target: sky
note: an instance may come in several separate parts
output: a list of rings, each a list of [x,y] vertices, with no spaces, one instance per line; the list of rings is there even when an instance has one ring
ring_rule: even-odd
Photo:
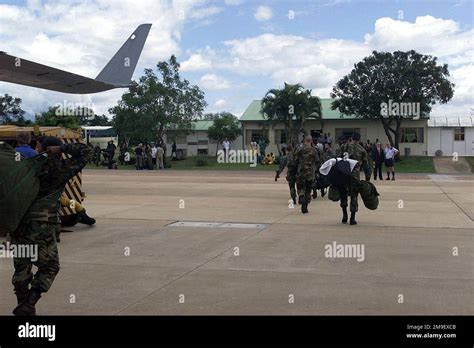
[[[152,22],[152,27],[133,77],[138,80],[145,68],[156,68],[157,62],[167,60],[174,53],[180,62],[182,76],[203,89],[208,106],[206,112],[229,111],[240,117],[252,100],[261,99],[270,88],[282,88],[285,83],[301,83],[319,97],[328,98],[333,86],[352,69],[353,65],[375,50],[390,51],[414,49],[420,53],[437,56],[440,64],[448,63],[451,81],[456,85],[453,99],[447,105],[435,105],[431,115],[465,116],[474,114],[474,57],[473,0],[291,0],[179,0],[175,1],[141,0],[20,1],[0,0],[0,50],[12,55],[75,73],[94,78],[139,24]],[[99,114],[108,114],[108,109],[114,106],[126,90],[118,89],[90,95],[73,95],[0,82],[0,94],[9,94],[22,99],[22,107],[30,115],[47,110],[50,105],[75,103],[91,107]]]

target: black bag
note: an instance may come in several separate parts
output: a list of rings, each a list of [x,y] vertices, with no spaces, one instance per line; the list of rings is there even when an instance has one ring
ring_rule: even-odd
[[[351,179],[351,172],[350,163],[347,161],[340,161],[336,159],[336,163],[330,170],[327,176],[329,183],[334,186],[344,186],[349,184]]]
[[[327,188],[330,184],[327,178],[327,176],[320,174],[319,174],[316,180],[316,189],[322,190],[323,189]]]
[[[340,192],[338,188],[334,186],[330,186],[329,188],[328,195],[329,200],[336,202],[340,200],[341,197]]]

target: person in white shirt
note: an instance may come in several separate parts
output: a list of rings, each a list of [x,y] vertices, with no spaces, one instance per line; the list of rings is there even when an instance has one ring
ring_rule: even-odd
[[[230,143],[227,139],[223,141],[224,154],[225,158],[227,158],[230,148]]]
[[[394,162],[394,158],[399,151],[388,143],[387,142],[385,149],[384,148],[385,160],[385,165],[387,169],[387,176],[386,180],[390,180],[390,172],[392,173],[392,178],[391,180],[394,181],[395,179]]]
[[[156,169],[157,161],[156,159],[157,149],[155,144],[154,143],[151,149],[152,162],[153,168],[154,169]]]

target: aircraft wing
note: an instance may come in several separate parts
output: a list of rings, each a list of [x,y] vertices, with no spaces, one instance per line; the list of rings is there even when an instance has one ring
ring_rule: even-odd
[[[85,94],[101,92],[115,88],[121,88],[128,87],[132,76],[152,24],[142,24],[133,32],[114,56],[95,79],[90,78],[65,71],[16,57],[9,55],[4,52],[0,52],[0,81],[8,82],[55,91],[74,94]]]

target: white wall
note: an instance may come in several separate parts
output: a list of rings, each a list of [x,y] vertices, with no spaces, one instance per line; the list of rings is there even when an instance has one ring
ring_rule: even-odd
[[[474,127],[465,127],[465,141],[454,141],[454,127],[428,127],[428,156],[435,156],[435,152],[441,149],[443,152],[443,156],[452,156],[455,151],[460,156],[474,156]]]

